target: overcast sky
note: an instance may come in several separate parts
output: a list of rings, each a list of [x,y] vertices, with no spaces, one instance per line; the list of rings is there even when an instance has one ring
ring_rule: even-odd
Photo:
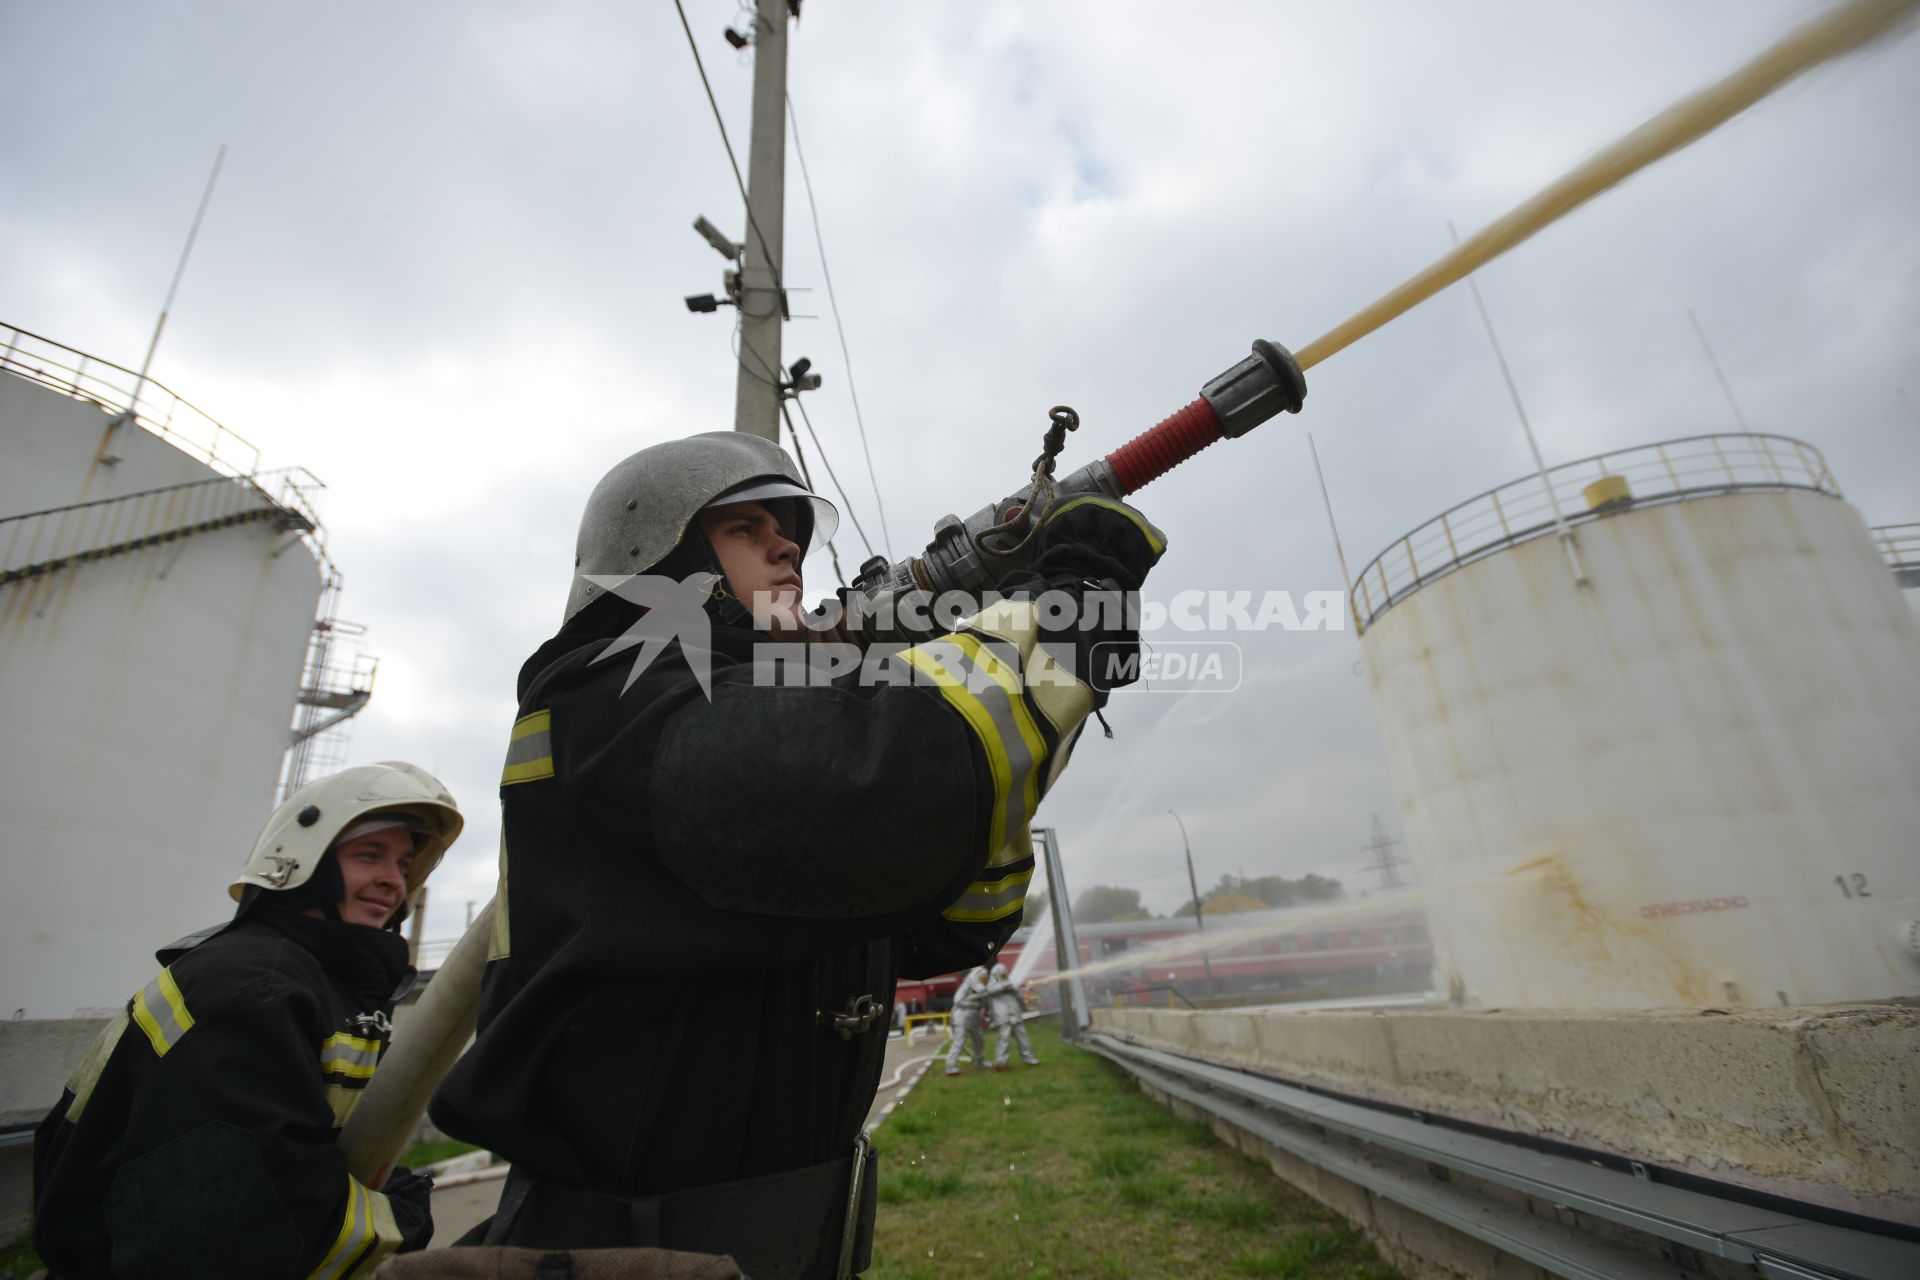
[[[353,727],[352,759],[411,758],[442,774],[470,813],[468,833],[437,878],[428,936],[455,934],[464,902],[490,896],[498,826],[495,791],[520,661],[558,625],[581,502],[604,470],[633,449],[733,422],[732,314],[689,315],[683,295],[719,291],[720,260],[688,226],[702,212],[738,239],[745,218],[678,19],[670,3],[105,3],[9,4],[0,67],[0,318],[105,359],[137,367],[217,144],[232,148],[156,364],[155,377],[260,447],[265,466],[306,465],[325,480],[328,542],[380,670],[376,699]],[[1020,485],[1055,402],[1082,413],[1065,462],[1098,457],[1176,408],[1262,336],[1298,348],[1446,251],[1448,219],[1470,233],[1671,101],[1742,62],[1821,6],[1793,0],[1638,3],[886,3],[809,0],[791,41],[790,84],[896,556],[917,548],[942,513],[965,514]],[[1920,129],[1920,39],[1911,36],[1820,70],[1486,268],[1480,281],[1549,462],[1735,424],[1684,316],[1695,309],[1753,426],[1813,441],[1870,524],[1920,519]],[[1400,832],[1353,634],[1251,636],[1242,688],[1231,694],[1122,693],[1041,814],[1060,830],[1071,882],[1133,884],[1162,912],[1186,894],[1174,808],[1186,818],[1203,887],[1223,873],[1330,872],[1359,887],[1372,814]],[[1304,433],[1314,432],[1352,566],[1447,506],[1526,472],[1529,456],[1468,296],[1456,287],[1310,372],[1307,410],[1205,454],[1138,498],[1173,543],[1148,592],[1341,587]],[[789,151],[786,280],[797,292],[786,355],[811,357],[827,381],[808,406],[861,524],[881,539],[798,166]],[[734,4],[688,0],[689,17],[744,164],[752,65],[720,39]],[[866,553],[848,521],[840,548],[850,570]],[[825,556],[814,557],[809,587],[832,586]]]

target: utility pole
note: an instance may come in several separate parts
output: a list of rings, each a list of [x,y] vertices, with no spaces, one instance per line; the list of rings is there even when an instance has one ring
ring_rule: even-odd
[[[783,273],[784,162],[788,0],[758,0],[753,34],[754,85],[748,183],[748,221],[738,303],[740,315],[740,352],[737,372],[735,429],[778,443],[781,383],[784,379],[781,326],[787,312]]]
[[[423,931],[423,923],[428,901],[428,888],[423,884],[418,892],[409,923],[409,964],[418,969],[420,962],[420,949]]]
[[[1174,817],[1181,830],[1192,899],[1194,906],[1197,931],[1204,932],[1204,922],[1201,899],[1198,890],[1191,854],[1190,841],[1183,821],[1174,809],[1169,808],[1168,812]],[[1208,952],[1203,949],[1201,954],[1206,975],[1207,995],[1212,996],[1214,989],[1214,979]]]

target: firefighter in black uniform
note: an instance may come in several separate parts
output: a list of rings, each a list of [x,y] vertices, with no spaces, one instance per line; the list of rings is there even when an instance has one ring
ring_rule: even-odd
[[[890,681],[855,672],[801,687],[769,678],[764,648],[798,618],[801,557],[838,523],[831,505],[806,490],[784,451],[751,435],[721,432],[661,444],[630,457],[601,480],[585,508],[565,625],[524,664],[502,786],[503,840],[494,929],[475,1045],[443,1080],[430,1111],[440,1129],[513,1161],[498,1212],[462,1243],[588,1248],[647,1246],[732,1256],[753,1280],[841,1275],[865,1268],[875,1184],[860,1132],[877,1087],[896,977],[942,974],[989,962],[1018,923],[1033,865],[1028,823],[1099,695],[1070,674],[1094,643],[1138,644],[1124,627],[1045,632],[1033,602],[1004,600],[948,635],[889,657]],[[1162,535],[1129,507],[1080,499],[1044,529],[1034,571],[1002,584],[1008,593],[1134,589],[1165,548]]]
[[[390,1253],[423,1248],[432,1234],[428,1178],[398,1167],[378,1191],[352,1178],[335,1137],[368,1083],[387,1044],[393,1000],[412,973],[398,923],[463,823],[453,799],[433,776],[411,764],[392,762],[347,769],[301,787],[273,814],[231,892],[240,904],[231,922],[175,942],[157,953],[163,969],[101,1034],[34,1137],[35,1247],[58,1280],[192,1276],[252,1280],[305,1277],[368,1277]]]

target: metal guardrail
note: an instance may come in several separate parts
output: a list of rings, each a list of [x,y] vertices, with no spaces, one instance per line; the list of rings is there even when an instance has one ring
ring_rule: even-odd
[[[1920,587],[1920,522],[1873,527],[1869,531],[1883,557],[1893,571],[1900,586],[1904,588]]]
[[[116,414],[129,414],[134,423],[227,476],[248,477],[259,471],[260,453],[255,446],[150,377],[142,384],[137,372],[73,349],[46,337],[10,325],[0,324],[5,346],[0,346],[0,369]]]
[[[1224,1121],[1297,1159],[1558,1276],[1593,1280],[1697,1274],[1699,1255],[1717,1258],[1775,1280],[1907,1280],[1920,1275],[1920,1242],[1824,1222],[1658,1180],[1658,1173],[1635,1163],[1625,1170],[1431,1122],[1425,1115],[1404,1114],[1321,1095],[1254,1074],[1139,1046],[1095,1030],[1081,1035],[1078,1044],[1113,1061],[1155,1090]],[[1608,1224],[1598,1231],[1583,1227],[1582,1216]]]
[[[1692,436],[1600,454],[1551,467],[1545,473],[1528,475],[1459,503],[1393,542],[1362,569],[1350,587],[1356,626],[1363,631],[1387,608],[1445,574],[1500,550],[1556,532],[1559,519],[1572,526],[1609,515],[1626,504],[1591,505],[1585,491],[1596,482],[1616,478],[1626,484],[1633,507],[1748,491],[1809,490],[1840,498],[1841,492],[1819,450],[1800,440],[1776,435],[1749,433]]]
[[[217,477],[0,518],[0,582],[7,582],[250,519],[272,520],[280,527],[306,536],[318,528],[310,493],[320,483],[301,467],[240,478]]]

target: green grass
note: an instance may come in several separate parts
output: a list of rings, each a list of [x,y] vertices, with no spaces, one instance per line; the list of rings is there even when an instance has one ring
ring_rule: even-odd
[[[23,1280],[41,1270],[43,1265],[33,1249],[30,1236],[0,1248],[0,1277],[10,1276],[18,1280]]]
[[[399,1163],[416,1170],[430,1164],[479,1150],[473,1145],[449,1139],[439,1139],[418,1144],[406,1151],[399,1159]]]
[[[1288,1280],[1399,1280],[1361,1235],[1256,1164],[1142,1095],[1127,1075],[1104,1060],[1062,1044],[1049,1023],[1030,1025],[1043,1066],[1004,1073],[973,1071],[957,1079],[930,1072],[874,1134],[881,1156],[875,1255],[867,1280],[1082,1280],[1191,1280],[1195,1277],[1282,1277]]]
[[[1272,1250],[1240,1255],[1235,1260],[1235,1270],[1240,1275],[1277,1278],[1281,1280],[1299,1280],[1324,1274],[1323,1265],[1354,1253],[1365,1245],[1351,1228],[1343,1226],[1330,1229],[1313,1229],[1301,1232]],[[1351,1273],[1357,1277],[1388,1276],[1393,1274],[1389,1268],[1376,1264]]]

